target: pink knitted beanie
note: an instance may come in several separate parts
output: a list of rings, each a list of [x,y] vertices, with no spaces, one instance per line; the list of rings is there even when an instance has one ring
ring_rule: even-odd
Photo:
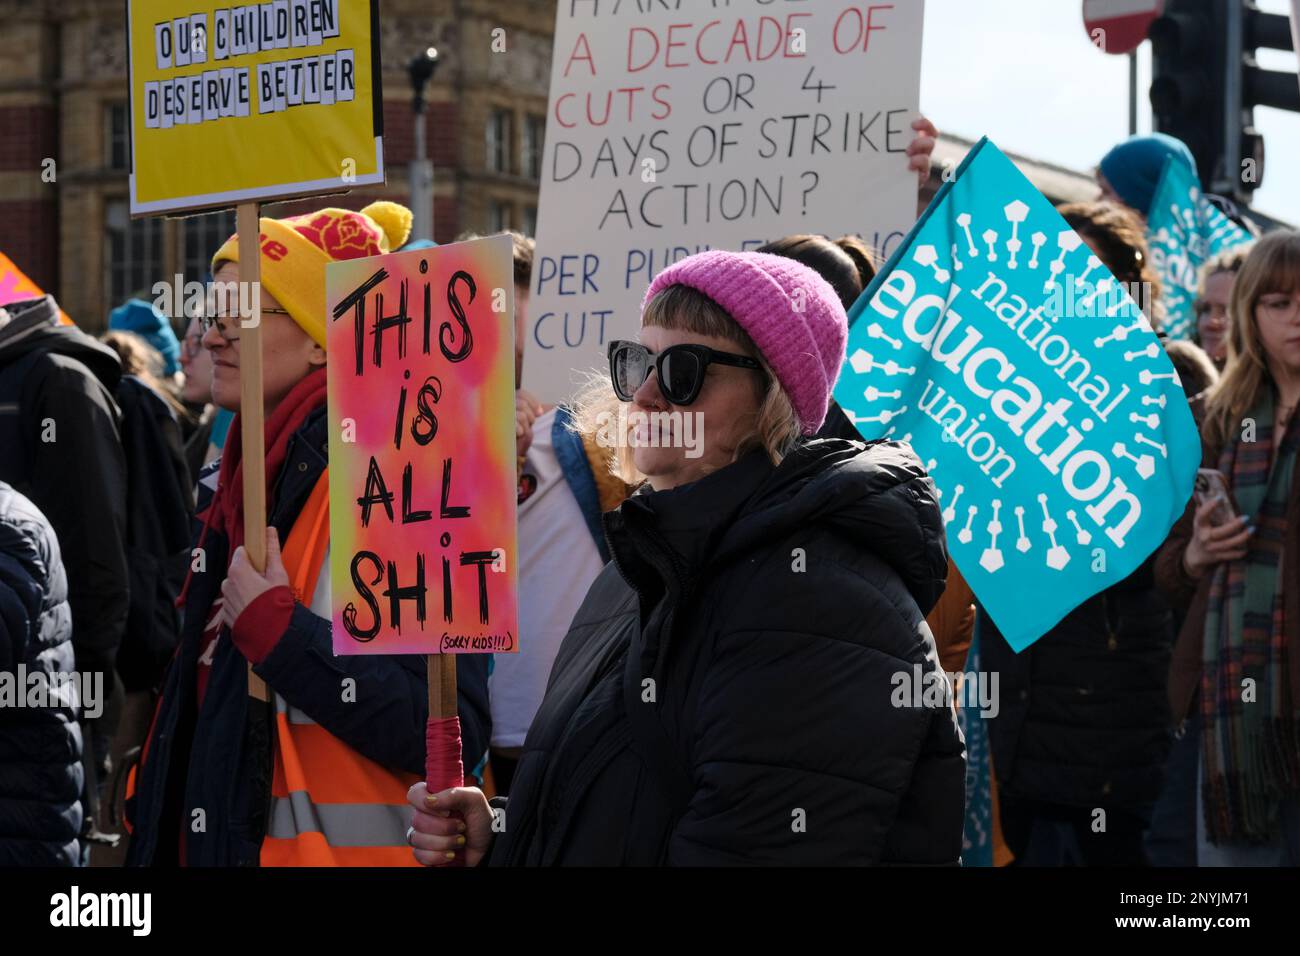
[[[683,285],[701,292],[720,306],[749,334],[790,399],[806,435],[815,434],[825,420],[831,394],[845,357],[847,318],[841,302],[831,286],[813,270],[790,258],[768,254],[713,250],[686,257],[658,274],[649,287],[641,308],[660,291],[672,285]]]

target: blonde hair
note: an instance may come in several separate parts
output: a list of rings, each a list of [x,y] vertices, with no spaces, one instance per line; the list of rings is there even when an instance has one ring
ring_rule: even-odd
[[[1229,325],[1227,359],[1222,377],[1208,398],[1205,431],[1207,443],[1212,447],[1222,447],[1250,410],[1262,397],[1264,389],[1275,387],[1260,340],[1255,311],[1259,298],[1270,293],[1293,293],[1300,284],[1300,231],[1278,230],[1265,236],[1256,243],[1237,275],[1229,301],[1228,312]]]
[[[746,331],[722,308],[701,292],[680,284],[661,289],[646,305],[642,317],[642,326],[689,332],[698,335],[721,338],[735,343],[739,352],[756,360],[761,366],[763,380],[760,402],[753,429],[739,443],[733,455],[733,462],[754,449],[762,448],[775,466],[798,444],[802,431],[802,424],[788,396],[764,357]],[[620,401],[614,392],[607,372],[592,372],[575,400],[573,428],[581,434],[591,436],[602,432],[608,422],[617,420]],[[647,479],[635,467],[628,442],[621,435],[611,458],[611,471],[630,485],[639,485]]]
[[[1205,298],[1206,290],[1206,283],[1208,279],[1218,274],[1228,274],[1235,275],[1239,273],[1255,244],[1253,241],[1220,252],[1203,263],[1198,272],[1197,299]]]

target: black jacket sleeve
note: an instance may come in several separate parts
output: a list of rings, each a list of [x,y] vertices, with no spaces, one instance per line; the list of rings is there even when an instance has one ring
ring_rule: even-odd
[[[73,624],[72,638],[78,670],[104,673],[106,686],[113,684],[115,660],[124,632],[130,600],[126,559],[126,467],[120,437],[117,409],[110,395],[95,378],[58,364],[47,373],[36,397],[36,439],[32,446],[34,483],[31,496],[56,531],[66,571]]]

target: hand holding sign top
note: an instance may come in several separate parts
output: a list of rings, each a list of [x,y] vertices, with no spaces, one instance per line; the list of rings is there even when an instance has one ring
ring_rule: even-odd
[[[909,144],[906,151],[909,169],[918,173],[919,186],[923,187],[929,176],[932,163],[932,157],[939,134],[934,124],[927,117],[920,117],[911,123],[911,127],[917,134]]]
[[[278,531],[268,526],[265,530],[266,540],[266,571],[258,571],[254,566],[244,546],[237,548],[221,588],[224,601],[221,614],[224,622],[232,627],[243,611],[264,592],[279,586],[288,586],[289,579],[281,560]]]

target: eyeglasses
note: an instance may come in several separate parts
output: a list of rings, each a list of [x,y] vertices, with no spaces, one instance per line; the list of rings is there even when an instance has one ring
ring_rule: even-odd
[[[226,343],[231,344],[238,341],[239,336],[232,336],[227,333],[227,325],[237,323],[242,317],[235,315],[224,315],[212,314],[199,316],[198,320],[200,325],[201,334],[205,335],[209,330],[215,327],[218,333]],[[272,314],[291,315],[287,310],[263,307],[259,310],[261,314]]]
[[[1267,318],[1279,320],[1293,316],[1300,310],[1300,297],[1278,293],[1276,294],[1265,294],[1257,299],[1257,307]]]
[[[708,366],[713,363],[761,371],[760,363],[746,356],[715,350],[706,346],[694,344],[679,344],[655,354],[637,342],[615,340],[608,347],[611,379],[615,393],[624,402],[631,402],[635,393],[648,378],[652,368],[657,372],[659,390],[670,403],[680,406],[688,405],[696,400],[702,388]]]
[[[188,359],[193,359],[201,352],[202,348],[201,342],[204,329],[198,333],[185,336],[182,341],[182,355]]]

